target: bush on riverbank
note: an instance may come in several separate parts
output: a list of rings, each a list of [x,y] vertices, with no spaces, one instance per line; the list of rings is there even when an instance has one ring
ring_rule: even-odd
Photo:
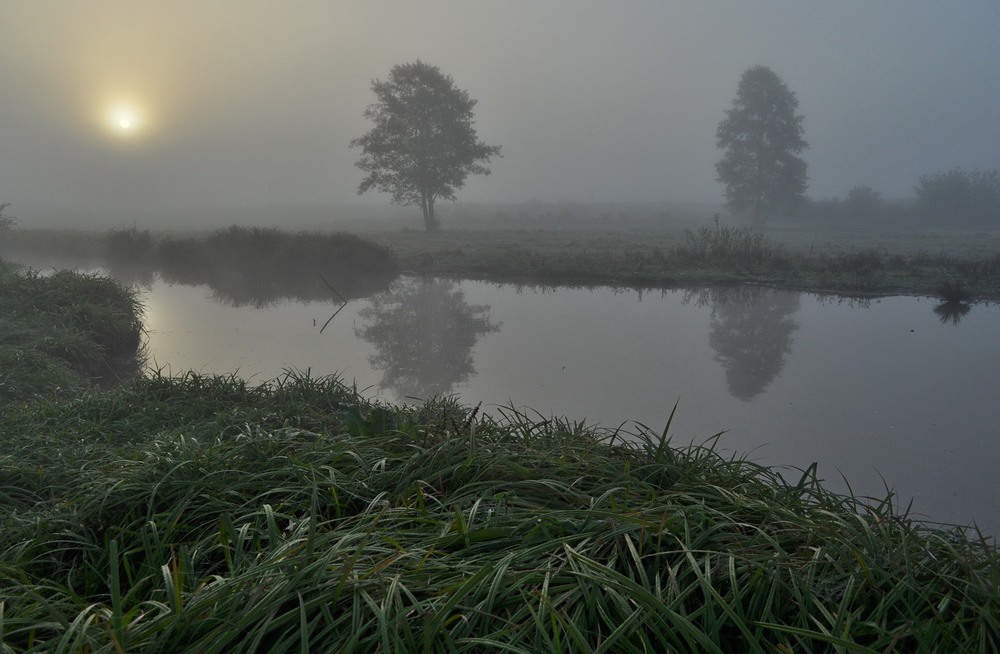
[[[68,271],[59,271],[47,276],[31,270],[17,271],[6,269],[0,273],[0,399],[11,400],[54,391],[74,390],[101,380],[126,377],[138,371],[142,331],[142,308],[135,293],[110,279]]]
[[[191,284],[208,284],[220,298],[236,305],[250,304],[263,305],[284,298],[311,300],[349,299],[368,295],[386,289],[399,272],[388,249],[351,234],[288,233],[274,228],[233,226],[204,238],[167,238],[158,247],[157,266],[165,280]]]
[[[1000,645],[1000,561],[993,545],[954,531],[928,531],[896,513],[891,498],[873,504],[825,492],[812,469],[789,484],[771,470],[700,447],[673,448],[659,435],[640,427],[631,441],[563,420],[534,418],[512,411],[496,419],[446,400],[405,407],[372,404],[335,380],[292,376],[253,388],[237,378],[188,375],[174,380],[155,375],[110,391],[1,409],[0,586],[4,588],[0,639],[10,651],[396,651],[702,651],[706,652],[995,651]]]

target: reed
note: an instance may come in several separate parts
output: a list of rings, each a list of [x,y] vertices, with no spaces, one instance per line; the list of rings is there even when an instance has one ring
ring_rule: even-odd
[[[254,387],[239,379],[189,374],[174,379],[156,373],[115,389],[0,408],[0,640],[7,652],[113,651],[412,651],[987,652],[1000,648],[1000,564],[994,544],[973,530],[924,526],[900,511],[891,495],[881,499],[837,495],[825,490],[814,466],[788,482],[777,471],[718,453],[711,445],[674,446],[667,428],[655,431],[639,425],[609,431],[509,408],[491,416],[447,398],[409,407],[373,403],[334,379],[294,374]]]

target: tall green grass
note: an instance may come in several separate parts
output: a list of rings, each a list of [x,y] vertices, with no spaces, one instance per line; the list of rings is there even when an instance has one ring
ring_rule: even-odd
[[[50,391],[71,390],[99,379],[116,379],[136,373],[140,363],[143,328],[141,304],[136,293],[107,278],[67,271],[45,275],[33,270],[8,271],[0,273],[0,399],[14,399]]]
[[[674,447],[666,430],[595,431],[583,424],[507,410],[495,418],[446,399],[413,407],[371,403],[335,379],[292,375],[254,388],[234,377],[188,375],[173,379],[154,374],[112,391],[0,408],[0,639],[6,652],[238,651],[475,652],[992,652],[1000,646],[1000,565],[994,545],[971,531],[929,529],[900,514],[891,496],[879,501],[833,494],[824,489],[813,467],[789,483],[774,471],[700,446]]]

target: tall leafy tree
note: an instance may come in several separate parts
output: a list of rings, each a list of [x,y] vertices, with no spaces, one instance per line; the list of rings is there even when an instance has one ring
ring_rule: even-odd
[[[492,146],[479,141],[473,125],[473,109],[477,101],[470,98],[466,91],[456,88],[452,77],[442,74],[437,67],[418,61],[392,67],[386,81],[375,80],[371,86],[378,100],[365,108],[364,116],[374,122],[373,129],[351,142],[351,147],[362,147],[362,153],[356,165],[367,173],[358,188],[359,195],[371,189],[392,194],[393,203],[404,205],[416,204],[421,207],[426,229],[432,232],[440,227],[435,214],[435,202],[439,199],[454,200],[456,190],[462,187],[468,174],[489,174],[490,170],[486,165],[492,156],[500,156],[500,146]]]
[[[796,114],[798,101],[779,76],[766,66],[756,66],[744,71],[731,107],[717,128],[717,146],[725,151],[723,157],[716,165],[718,180],[724,184],[727,206],[736,213],[752,213],[755,226],[760,226],[774,211],[792,207],[802,197],[807,185],[807,164],[797,155],[809,146],[803,138],[802,116]]]

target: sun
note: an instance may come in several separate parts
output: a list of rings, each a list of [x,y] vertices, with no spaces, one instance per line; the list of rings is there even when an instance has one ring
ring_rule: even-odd
[[[104,111],[104,122],[106,129],[120,137],[136,137],[147,129],[147,120],[144,113],[136,102],[118,102],[106,104]]]
[[[119,130],[126,131],[134,130],[138,125],[138,118],[136,110],[130,107],[118,107],[113,111],[112,120]]]

